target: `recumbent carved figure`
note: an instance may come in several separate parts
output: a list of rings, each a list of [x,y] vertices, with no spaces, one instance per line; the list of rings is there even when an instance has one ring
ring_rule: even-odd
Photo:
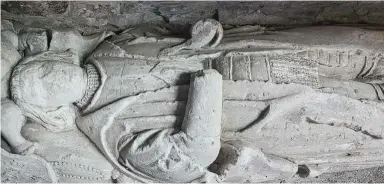
[[[296,28],[284,30],[270,30],[257,26],[248,26],[224,30],[218,22],[209,19],[198,22],[193,26],[190,39],[173,37],[171,32],[158,27],[142,27],[128,30],[103,40],[113,33],[104,33],[90,37],[83,37],[71,31],[53,31],[50,46],[33,55],[25,51],[28,56],[21,60],[13,70],[10,80],[10,95],[13,101],[3,98],[4,107],[8,104],[9,108],[2,110],[2,135],[10,145],[12,152],[24,154],[34,152],[47,160],[52,159],[49,155],[49,145],[39,146],[45,142],[32,131],[36,125],[26,125],[23,137],[19,132],[25,117],[48,129],[41,132],[58,132],[79,129],[95,144],[111,165],[118,181],[167,182],[216,181],[238,182],[251,181],[256,182],[289,178],[297,172],[299,166],[309,168],[310,173],[344,170],[346,166],[360,168],[382,165],[384,161],[382,133],[384,128],[383,86],[384,64],[384,32],[359,28],[335,26]],[[18,114],[17,119],[6,115],[13,108]],[[35,137],[38,143],[34,145],[24,137]],[[71,44],[72,37],[83,41],[79,44]],[[253,169],[244,170],[241,164]],[[87,159],[85,154],[76,159]],[[109,175],[107,168],[102,175]],[[70,41],[63,45],[65,38]]]

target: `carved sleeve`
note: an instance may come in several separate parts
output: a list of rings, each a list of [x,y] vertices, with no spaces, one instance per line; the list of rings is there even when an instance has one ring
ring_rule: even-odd
[[[375,90],[377,94],[378,99],[380,100],[384,100],[384,83],[382,84],[371,84],[375,89]]]
[[[216,158],[219,152],[220,146],[221,119],[222,103],[222,82],[221,75],[214,70],[205,70],[199,72],[193,76],[191,81],[188,102],[181,130],[177,132],[172,129],[149,130],[140,133],[133,137],[120,152],[120,162],[125,165],[129,165],[137,170],[154,178],[166,181],[188,182],[193,181],[208,174],[205,168],[211,164]]]

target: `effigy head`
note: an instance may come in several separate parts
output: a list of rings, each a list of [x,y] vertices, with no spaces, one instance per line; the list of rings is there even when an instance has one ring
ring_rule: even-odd
[[[35,61],[17,66],[13,73],[12,86],[16,89],[12,91],[16,93],[22,98],[32,104],[45,107],[50,106],[58,106],[72,103],[77,101],[82,98],[86,83],[86,78],[84,70],[80,67],[73,64],[56,61]]]
[[[75,109],[72,103],[78,101],[83,97],[87,83],[86,76],[86,72],[79,65],[79,60],[77,54],[69,50],[65,51],[49,51],[26,58],[19,63],[14,69],[12,74],[10,83],[11,87],[11,95],[12,99],[23,111],[24,115],[47,128],[53,131],[60,131],[74,128]]]

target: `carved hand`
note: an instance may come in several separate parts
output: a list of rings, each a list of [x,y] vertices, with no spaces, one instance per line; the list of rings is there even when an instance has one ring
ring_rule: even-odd
[[[329,93],[333,93],[345,96],[356,99],[374,100],[378,100],[377,94],[376,94],[375,90],[372,85],[365,83],[349,80],[350,81],[345,81],[333,79],[322,79],[323,86],[321,89],[322,92]]]

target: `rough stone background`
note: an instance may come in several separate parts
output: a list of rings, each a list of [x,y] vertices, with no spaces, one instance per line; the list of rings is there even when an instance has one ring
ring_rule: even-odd
[[[176,2],[178,1],[164,2],[134,1],[106,1],[102,2],[90,1],[46,1],[42,2],[32,1],[2,1],[2,19],[12,20],[22,26],[41,28],[73,27],[79,30],[84,34],[89,34],[103,30],[119,31],[134,26],[145,24],[169,24],[177,29],[183,31],[187,29],[189,25],[202,18],[214,18],[227,25],[236,25],[257,24],[266,26],[289,25],[337,24],[335,23],[360,24],[369,24],[384,25],[384,1],[378,1],[372,2],[368,1],[360,2],[321,2],[257,1],[250,2],[206,1],[190,2],[192,1]]]
[[[16,31],[25,27],[36,28],[76,28],[85,35],[91,34],[103,30],[120,31],[130,27],[145,24],[168,24],[179,32],[187,31],[190,25],[200,19],[207,18],[213,18],[226,25],[246,25],[281,26],[311,25],[328,24],[361,24],[384,25],[384,1],[344,2],[293,2],[283,1],[225,2],[210,1],[188,2],[176,2],[120,1],[107,1],[103,2],[87,1],[9,1],[1,1],[1,19],[13,21]],[[324,174],[316,178],[293,178],[287,182],[360,182],[384,182],[384,166],[368,169],[354,171]]]

